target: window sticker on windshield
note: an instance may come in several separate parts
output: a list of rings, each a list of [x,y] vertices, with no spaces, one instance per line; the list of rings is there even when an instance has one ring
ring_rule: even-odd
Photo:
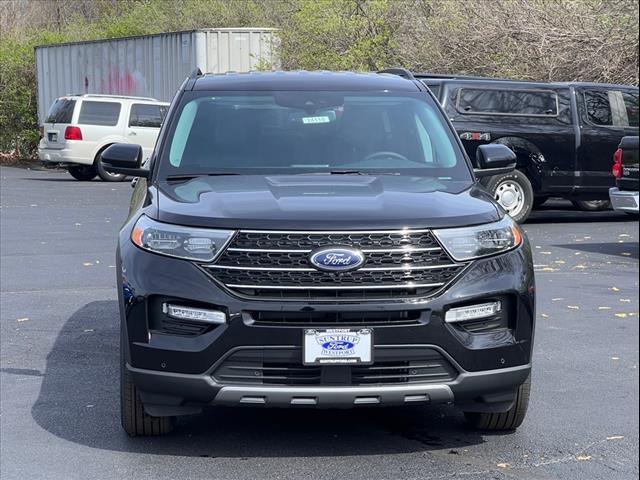
[[[303,117],[301,121],[305,124],[315,124],[326,123],[330,123],[331,119],[327,116],[315,116],[311,117]]]

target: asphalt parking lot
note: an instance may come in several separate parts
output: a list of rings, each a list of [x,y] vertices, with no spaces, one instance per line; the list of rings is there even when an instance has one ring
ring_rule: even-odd
[[[2,479],[134,478],[138,479],[267,478],[464,479],[510,478],[531,479],[626,479],[638,477],[638,221],[612,212],[586,213],[573,210],[569,204],[554,202],[535,213],[525,227],[534,248],[539,298],[531,405],[526,421],[516,433],[502,435],[484,435],[466,428],[461,414],[451,408],[334,411],[234,409],[210,410],[201,416],[182,419],[170,437],[130,440],[120,428],[118,394],[118,328],[114,259],[116,233],[126,214],[131,190],[129,183],[77,182],[64,172],[1,168],[1,179],[0,466]]]

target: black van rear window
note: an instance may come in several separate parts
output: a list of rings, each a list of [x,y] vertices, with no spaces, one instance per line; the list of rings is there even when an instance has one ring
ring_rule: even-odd
[[[57,99],[51,107],[49,111],[45,120],[45,123],[71,123],[74,109],[76,101],[71,99]]]
[[[473,89],[462,88],[458,92],[456,106],[457,110],[463,114],[526,116],[558,116],[558,98],[556,92],[539,90],[521,90]]]

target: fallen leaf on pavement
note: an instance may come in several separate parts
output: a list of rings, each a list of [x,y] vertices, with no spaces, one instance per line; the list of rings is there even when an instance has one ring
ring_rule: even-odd
[[[599,305],[598,310],[611,310],[611,307],[604,306],[600,306]]]
[[[612,436],[606,437],[606,440],[617,440],[624,439],[624,436],[619,435],[616,435]]]
[[[587,461],[592,459],[592,456],[590,455],[578,455],[576,458],[577,460],[582,461]]]
[[[89,262],[85,262],[84,261],[83,266],[87,267],[89,266],[93,266],[93,263]]]
[[[631,301],[631,299],[621,298],[618,300],[623,303],[630,303]]]
[[[626,318],[628,316],[627,313],[616,313],[615,316],[619,318]]]
[[[546,319],[550,317],[546,314],[541,314],[541,317]]]
[[[561,301],[565,299],[563,298],[559,297],[557,298],[553,298],[552,301]]]
[[[567,308],[577,310],[581,309],[580,308],[579,306],[572,305],[568,305]]]
[[[618,361],[616,360],[620,360],[620,357],[614,357],[616,356],[612,357],[611,356],[611,360]]]
[[[508,468],[509,466],[509,464],[507,463],[499,463],[498,462],[497,467],[501,468],[505,469],[503,468]]]
[[[21,317],[23,318],[19,318],[18,317],[17,322],[24,322],[29,320],[29,317]]]
[[[620,290],[619,288],[615,287],[611,287],[610,290],[615,292],[619,292]]]

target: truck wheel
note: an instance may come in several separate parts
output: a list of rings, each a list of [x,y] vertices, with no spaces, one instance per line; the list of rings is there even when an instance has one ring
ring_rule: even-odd
[[[534,197],[533,187],[526,176],[521,171],[516,170],[510,173],[495,176],[490,178],[486,185],[487,190],[493,194],[495,199],[514,220],[519,223],[523,223],[529,216],[533,207]]]
[[[465,412],[465,417],[468,423],[474,428],[487,431],[505,431],[517,429],[522,423],[526,415],[530,395],[531,379],[529,375],[523,384],[518,389],[513,406],[507,412],[499,413],[489,413]]]
[[[602,211],[607,210],[611,208],[611,204],[609,200],[590,200],[586,201],[572,201],[572,204],[577,208],[584,211]]]
[[[82,181],[90,181],[96,176],[97,172],[95,168],[91,165],[78,165],[76,166],[69,166],[67,169],[70,175],[77,180]]]
[[[173,417],[154,417],[147,414],[144,410],[143,406],[136,389],[124,364],[124,358],[121,352],[120,372],[121,380],[120,400],[121,404],[121,423],[123,428],[129,436],[157,436],[166,434],[172,431],[173,427]]]
[[[94,163],[99,177],[104,181],[109,182],[119,182],[124,181],[127,175],[111,173],[105,170],[102,164],[101,159],[101,151],[97,155]]]

